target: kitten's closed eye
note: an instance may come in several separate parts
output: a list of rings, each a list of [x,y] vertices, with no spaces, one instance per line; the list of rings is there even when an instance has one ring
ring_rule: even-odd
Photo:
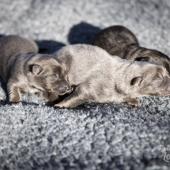
[[[59,75],[58,74],[55,74],[47,76],[47,78],[54,79],[59,79]]]
[[[43,98],[44,94],[45,94],[44,91],[45,90],[40,89],[37,87],[33,85],[32,85],[30,90],[30,94],[31,93],[37,96],[38,97]]]
[[[43,90],[33,85],[31,87],[32,91],[35,91],[33,93],[35,94],[36,93],[44,91]]]
[[[136,61],[145,61],[145,62],[149,61],[149,57],[139,57],[134,60]]]
[[[41,96],[41,92],[35,92],[34,94],[39,97]]]

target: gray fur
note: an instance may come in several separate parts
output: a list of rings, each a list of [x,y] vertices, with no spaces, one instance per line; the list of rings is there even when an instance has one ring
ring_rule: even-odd
[[[136,37],[133,33],[132,31],[125,27],[120,25],[114,25],[116,26],[111,26],[107,28],[104,29],[96,35],[94,39],[94,43],[93,44],[100,47],[104,49],[109,53],[112,55],[116,55],[122,58],[124,58],[126,54],[125,53],[127,48],[131,45],[139,45],[138,41]]]
[[[23,100],[28,104],[22,103],[15,105],[10,105],[1,103],[0,108],[0,170],[104,170],[169,170],[170,164],[167,162],[170,154],[170,97],[145,97],[140,99],[142,106],[137,109],[120,104],[93,104],[87,105],[74,109],[57,109],[38,104],[30,104],[30,96],[29,98]],[[68,43],[68,36],[70,29],[76,25],[79,25],[82,21],[93,25],[102,28],[115,24],[121,24],[126,26],[136,33],[142,45],[151,48],[155,48],[170,55],[170,19],[170,1],[168,0],[104,0],[13,0],[0,0],[0,26],[1,34],[18,34],[40,40],[53,40],[61,42]],[[89,32],[94,35],[93,27],[87,28],[81,25],[81,28],[73,31],[78,35],[72,37],[82,41],[88,38]],[[0,96],[3,96],[2,91],[0,91]],[[31,101],[36,101],[35,96]]]
[[[164,66],[170,74],[170,58],[166,55],[159,51],[152,49],[145,48],[140,46],[139,45],[138,41],[134,33],[127,28],[123,26],[112,26],[103,30],[99,33],[98,33],[94,39],[94,45],[96,45],[104,49],[113,56],[117,55],[118,56],[124,59],[126,59],[134,61],[144,61]]]
[[[37,54],[38,48],[34,42],[23,38],[18,36],[8,36],[0,39],[0,59],[1,63],[0,68],[0,75],[4,81],[7,87],[7,93],[9,101],[13,103],[17,103],[21,101],[23,93],[33,93],[38,95],[42,98],[48,102],[55,100],[59,94],[62,95],[71,90],[65,79],[65,74],[63,69],[54,57],[53,55],[41,54]],[[61,81],[56,81],[56,77],[60,77]],[[55,93],[57,90],[57,94]],[[55,85],[58,84],[58,86]]]
[[[113,57],[108,53],[104,50],[96,46],[86,45],[71,45],[61,49],[57,54],[59,62],[69,68],[68,75],[69,84],[72,86],[77,86],[74,92],[62,101],[55,106],[60,107],[75,107],[83,103],[88,102],[92,102],[105,103],[114,102],[118,103],[125,102],[132,105],[139,105],[136,98],[138,97],[150,95],[170,95],[170,89],[169,87],[170,83],[170,78],[167,72],[163,67],[148,63],[140,62],[134,62],[122,59],[116,56]]]
[[[8,35],[10,36],[5,36],[0,38],[0,74],[1,78],[5,81],[7,81],[9,72],[11,68],[15,62],[17,58],[20,54],[35,53],[39,52],[38,51],[38,48],[35,42],[31,40],[26,39],[16,35]]]
[[[170,73],[170,58],[168,56],[161,52],[153,49],[149,49],[142,47],[134,45],[132,45],[128,47],[125,54],[125,59],[126,59],[134,61],[142,61],[149,62],[155,64],[164,66],[169,73]]]

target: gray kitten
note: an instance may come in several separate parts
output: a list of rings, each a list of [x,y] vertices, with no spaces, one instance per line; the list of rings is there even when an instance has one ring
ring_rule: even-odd
[[[72,108],[77,106],[86,102],[90,102],[105,103],[113,102],[118,103],[124,102],[133,105],[137,106],[138,102],[137,97],[152,95],[158,95],[163,96],[170,95],[170,77],[167,72],[163,67],[156,65],[148,63],[142,62],[134,62],[122,59],[116,56],[113,57],[108,53],[104,50],[96,46],[86,45],[69,45],[71,46],[64,47],[55,54],[60,64],[68,70],[67,76],[70,86],[75,86],[75,90],[67,97],[62,101],[54,105],[57,107],[61,107]]]
[[[96,36],[94,40],[94,45],[96,45],[104,49],[113,56],[116,55],[124,59],[126,59],[134,61],[143,61],[152,63],[164,66],[170,74],[170,58],[166,55],[156,50],[144,48],[145,47],[140,47],[137,39],[133,33],[127,28],[123,26],[112,26],[103,30],[98,34]]]
[[[61,65],[54,57],[54,55],[42,54],[37,54],[38,48],[34,41],[23,38],[15,35],[10,35],[12,36],[7,36],[0,39],[0,75],[7,87],[7,96],[9,101],[13,103],[17,103],[21,101],[22,94],[27,92],[31,93],[35,93],[37,94],[48,102],[55,100],[57,96],[62,95],[71,91],[71,87],[69,85],[66,80],[67,79],[66,75],[66,71]]]
[[[131,45],[139,45],[138,41],[135,35],[127,28],[123,26],[115,25],[117,26],[112,26],[105,29],[100,32],[95,36],[94,41],[94,45],[98,46],[106,50],[106,51],[112,55],[114,55],[118,56],[122,58],[126,55],[126,49]]]

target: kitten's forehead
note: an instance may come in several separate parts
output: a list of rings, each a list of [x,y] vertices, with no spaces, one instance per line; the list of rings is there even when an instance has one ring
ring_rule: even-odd
[[[144,62],[134,62],[134,64],[132,64],[126,69],[124,74],[122,74],[122,78],[126,81],[130,81],[132,78],[137,77],[150,77],[150,78],[154,76],[158,71],[158,69],[162,69],[163,68],[156,65]]]
[[[54,56],[55,55],[43,54],[36,54],[35,57],[37,62],[39,62],[44,65],[48,64],[53,65],[60,66],[60,63],[58,62]]]

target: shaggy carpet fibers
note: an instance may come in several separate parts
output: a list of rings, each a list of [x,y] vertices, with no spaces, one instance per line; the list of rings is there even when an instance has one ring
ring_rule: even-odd
[[[41,102],[34,98],[25,97],[25,102],[15,105],[8,105],[4,100],[4,94],[2,89],[0,95],[2,101],[0,104],[0,170],[97,170],[170,170],[170,97],[150,97],[141,99],[141,107],[136,109],[125,105],[109,104],[89,104],[73,109],[56,109],[46,106]],[[37,40],[42,52],[47,52],[52,53],[61,47],[66,44],[83,43],[89,43],[100,29],[110,25],[120,24],[126,26],[136,34],[142,46],[158,49],[168,55],[170,54],[170,36],[169,32],[170,28],[170,0],[57,0],[0,0],[0,30],[2,35],[11,34],[17,34]]]

